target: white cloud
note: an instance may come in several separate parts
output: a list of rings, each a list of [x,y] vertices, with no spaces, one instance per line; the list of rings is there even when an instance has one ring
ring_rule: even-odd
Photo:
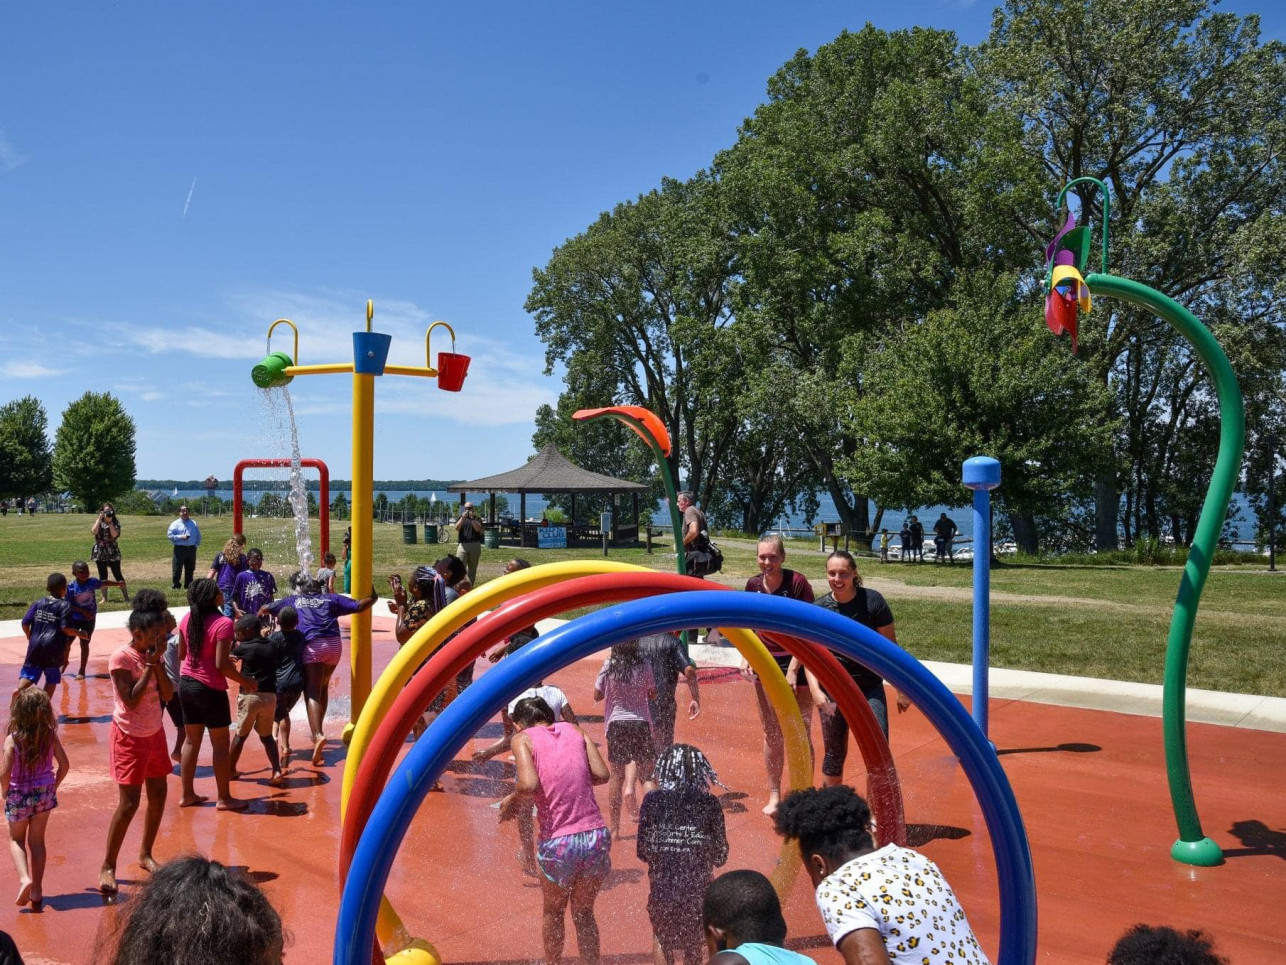
[[[23,164],[28,160],[29,156],[21,152],[17,147],[5,134],[4,130],[0,127],[0,172],[6,173],[15,169]]]
[[[37,363],[17,362],[9,362],[0,367],[0,374],[10,378],[41,378],[65,375],[68,370],[62,369],[51,369]]]
[[[256,345],[241,334],[232,331],[221,332],[198,326],[182,327],[144,327],[119,323],[105,323],[99,327],[110,332],[125,345],[141,349],[151,354],[186,353],[200,357],[228,359],[256,359],[262,356]]]

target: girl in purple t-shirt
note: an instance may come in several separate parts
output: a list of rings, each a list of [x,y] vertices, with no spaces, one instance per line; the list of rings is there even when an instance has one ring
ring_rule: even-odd
[[[656,694],[655,682],[650,666],[641,656],[637,639],[613,646],[595,683],[594,701],[605,701],[605,712],[608,761],[612,768],[608,791],[610,829],[613,835],[618,835],[623,797],[623,784],[626,768],[632,762],[637,764],[637,775],[643,783],[644,793],[656,789],[652,776],[656,755],[652,732],[649,699],[654,699]]]
[[[50,813],[57,805],[56,789],[68,773],[69,761],[56,733],[56,720],[48,694],[42,689],[33,687],[18,692],[14,697],[0,765],[0,785],[5,791],[5,816],[8,823],[12,858],[19,878],[18,907],[31,902],[34,911],[40,911],[42,904],[42,882],[45,865],[45,834]]]

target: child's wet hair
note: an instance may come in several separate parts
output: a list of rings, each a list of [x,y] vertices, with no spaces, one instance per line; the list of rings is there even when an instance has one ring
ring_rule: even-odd
[[[324,555],[324,561],[327,566],[333,566],[338,562],[335,554],[329,552]]]
[[[258,560],[262,562],[264,557],[261,549],[257,548],[251,548],[247,553],[247,561]]]
[[[130,612],[127,622],[127,627],[132,634],[143,632],[164,624],[165,620],[161,612],[153,610],[139,610],[135,609]]]
[[[157,589],[145,588],[136,592],[131,601],[132,610],[146,610],[160,613],[168,610],[168,599],[163,591]]]
[[[80,573],[89,573],[89,567],[87,562],[82,560],[73,561],[71,568],[73,574]]]
[[[234,631],[239,637],[243,637],[247,640],[253,640],[262,634],[262,623],[257,614],[244,614],[235,622]]]
[[[870,828],[871,816],[869,805],[854,789],[843,784],[820,788],[808,788],[790,793],[780,804],[774,815],[775,829],[784,837],[796,839],[804,856],[818,853],[834,863],[874,846]]]
[[[712,766],[701,750],[689,744],[677,743],[663,750],[658,757],[653,774],[653,779],[660,787],[670,790],[707,790],[712,783],[725,788]]]
[[[46,583],[47,592],[53,595],[57,595],[66,589],[68,581],[64,574],[55,572],[48,575]]]
[[[781,947],[785,940],[787,929],[778,897],[769,879],[760,872],[751,870],[734,870],[723,874],[713,880],[706,888],[703,901],[703,918],[706,926],[717,928],[735,937],[741,943],[757,943]]]
[[[169,861],[152,875],[129,902],[112,953],[100,947],[94,959],[116,965],[157,965],[180,962],[184,965],[220,965],[231,961],[252,965],[276,965],[280,962],[285,939],[281,918],[260,888],[250,878],[219,863],[194,854]]]
[[[294,630],[298,625],[298,612],[294,606],[286,605],[279,610],[276,615],[277,623],[282,630]]]
[[[537,725],[552,726],[555,722],[555,717],[552,709],[544,699],[538,696],[524,698],[518,701],[510,715],[514,724],[525,728]]]
[[[6,733],[14,737],[14,755],[23,765],[27,774],[36,773],[44,763],[50,752],[57,726],[57,718],[48,695],[43,688],[33,686],[18,692],[12,699]]]

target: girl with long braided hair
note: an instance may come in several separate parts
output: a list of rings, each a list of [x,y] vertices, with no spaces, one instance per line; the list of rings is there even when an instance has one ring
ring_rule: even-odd
[[[230,735],[231,714],[227,692],[228,680],[243,685],[249,693],[257,689],[257,682],[239,672],[231,658],[234,635],[233,622],[221,612],[224,602],[223,593],[212,578],[196,579],[188,589],[189,612],[179,623],[180,686],[179,691],[186,739],[181,754],[180,768],[182,788],[180,807],[200,806],[209,798],[195,793],[194,780],[197,761],[205,731],[209,730],[213,754],[218,810],[242,811],[248,803],[232,797],[230,789]]]
[[[658,787],[643,798],[637,840],[637,857],[648,866],[649,884],[648,913],[654,933],[654,958],[656,965],[674,965],[676,950],[683,953],[684,965],[698,965],[704,960],[705,944],[702,914],[702,897],[716,867],[724,865],[728,856],[725,822],[720,803],[710,789],[712,784],[724,787],[705,755],[693,745],[678,743],[666,748],[657,760],[653,778]]]

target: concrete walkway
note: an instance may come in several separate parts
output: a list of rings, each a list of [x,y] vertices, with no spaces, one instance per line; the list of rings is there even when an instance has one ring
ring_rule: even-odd
[[[1162,716],[1162,686],[1010,669],[992,668],[990,675],[990,695],[992,699],[1013,700],[1155,717]],[[1232,726],[1286,734],[1286,698],[1229,693],[1188,688],[1186,712],[1188,722]],[[972,669],[970,665],[928,661],[924,665],[955,694],[972,694]],[[703,666],[737,666],[741,660],[737,651],[732,647],[697,645],[692,648],[693,659]],[[97,625],[103,628],[123,628],[129,613],[125,611],[101,612]],[[19,620],[0,621],[0,640],[23,637]],[[548,619],[539,625],[544,632],[566,621]],[[187,608],[171,608],[178,619]],[[377,605],[376,613],[385,613],[384,607]]]

